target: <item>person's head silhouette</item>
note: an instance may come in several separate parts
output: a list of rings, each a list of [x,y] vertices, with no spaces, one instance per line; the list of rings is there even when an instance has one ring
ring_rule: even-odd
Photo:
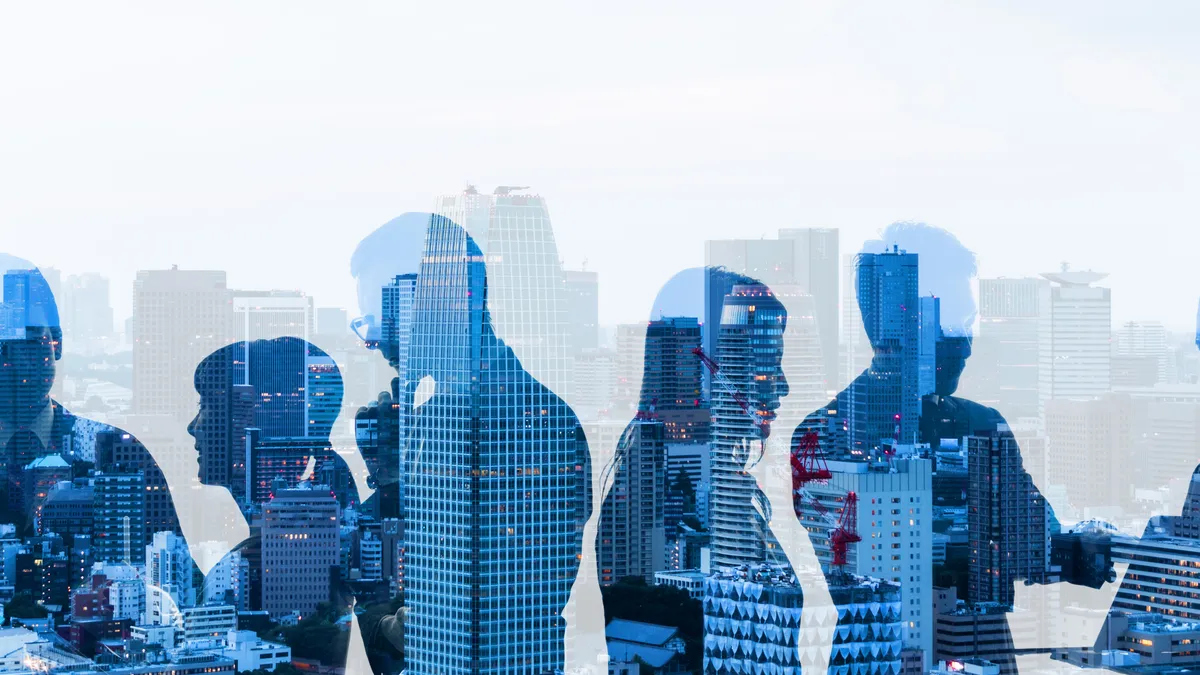
[[[31,416],[40,414],[47,406],[55,378],[56,362],[62,357],[62,333],[56,301],[50,286],[39,269],[28,261],[5,254],[0,254],[0,272],[3,276],[3,293],[0,305],[0,422],[11,424],[26,424]]]
[[[918,297],[936,296],[939,302],[941,335],[937,347],[937,370],[936,393],[948,397],[957,389],[960,376],[971,353],[971,344],[977,309],[972,283],[977,271],[976,257],[949,231],[922,223],[898,222],[888,226],[879,239],[866,242],[859,257],[859,270],[864,260],[863,254],[878,254],[897,249],[918,256]],[[873,348],[879,349],[879,337],[874,334],[875,322],[864,316],[864,327]],[[856,285],[857,300],[860,308],[871,306],[863,296],[864,286]]]
[[[234,483],[235,467],[244,461],[244,455],[229,449],[243,447],[247,427],[260,429],[262,437],[306,439],[311,447],[325,449],[329,444],[329,433],[340,409],[343,392],[341,372],[322,350],[298,337],[281,337],[276,339],[233,343],[214,352],[204,359],[195,371],[194,384],[200,397],[199,410],[187,429],[195,439],[199,462],[199,476],[202,483],[230,488],[237,494],[242,487]],[[304,472],[302,467],[285,477],[293,484]]]
[[[360,242],[351,259],[351,273],[356,278],[359,314],[351,323],[351,328],[368,348],[380,350],[393,366],[397,366],[397,346],[387,338],[386,324],[387,318],[383,316],[383,288],[391,283],[398,276],[418,273],[423,253],[426,234],[432,216],[428,213],[410,212],[393,219],[378,228]]]

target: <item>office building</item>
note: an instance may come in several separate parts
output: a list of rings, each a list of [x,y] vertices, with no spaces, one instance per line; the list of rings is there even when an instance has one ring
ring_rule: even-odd
[[[1110,372],[1112,349],[1111,293],[1109,289],[1091,285],[1108,275],[1090,271],[1070,271],[1065,265],[1062,271],[1041,275],[1052,283],[1048,311],[1042,317],[1043,323],[1039,340],[1039,404],[1043,407],[1051,399],[1090,398],[1110,391]]]
[[[635,576],[651,582],[655,571],[662,569],[665,563],[665,546],[664,507],[666,496],[665,428],[661,422],[654,420],[636,420],[629,425],[618,446],[618,456],[622,458],[614,472],[612,486],[601,510],[596,547],[600,585],[609,585],[627,577]]]
[[[1200,542],[1190,538],[1153,536],[1137,540],[1115,540],[1112,552],[1114,564],[1127,563],[1129,567],[1113,602],[1113,609],[1128,612],[1152,612],[1181,620],[1200,621],[1200,588],[1197,584],[1197,573],[1192,570],[1200,569]]]
[[[1039,397],[1040,368],[1039,353],[1042,330],[1049,324],[1045,320],[1050,304],[1050,282],[1039,278],[1000,278],[979,280],[979,329],[972,346],[973,355],[969,366],[974,374],[970,380],[978,387],[969,394],[974,401],[999,409],[1010,421],[1040,416]]]
[[[315,332],[317,336],[337,340],[348,338],[352,336],[349,326],[349,319],[345,309],[334,307],[318,307],[315,311]]]
[[[585,450],[578,422],[557,392],[570,391],[561,270],[544,199],[502,186],[489,197],[473,189],[441,199],[430,226],[418,280],[409,358],[410,378],[429,373],[438,383],[437,394],[411,413],[405,462],[422,470],[406,470],[405,554],[406,660],[412,672],[475,673],[509,672],[515,665],[534,673],[562,668],[565,627],[561,617],[576,572],[587,485],[583,472]]]
[[[704,365],[692,351],[701,346],[701,328],[697,319],[690,317],[664,317],[649,322],[645,332],[644,349],[629,351],[642,354],[642,374],[641,390],[637,405],[645,412],[653,411],[655,417],[663,423],[670,442],[707,443],[709,438],[710,413],[703,398],[701,373]],[[619,347],[632,347],[628,333],[623,341],[619,339]],[[628,363],[633,358],[623,354],[622,363]]]
[[[114,331],[114,318],[111,304],[109,279],[97,274],[68,275],[62,290],[60,304],[64,334],[69,341],[112,338]]]
[[[231,340],[233,315],[230,293],[226,286],[226,274],[221,271],[185,271],[174,268],[167,270],[139,271],[135,280],[132,312],[133,348],[133,405],[135,413],[168,415],[185,424],[196,414],[197,400],[193,379],[195,364]]]
[[[1048,572],[1048,509],[1045,501],[1022,468],[1021,455],[1016,439],[1006,426],[1002,425],[992,434],[965,437],[969,477],[967,499],[969,552],[967,603],[974,605],[989,602],[1009,606],[1013,603],[1013,582],[1022,579],[1032,583],[1045,583]]]
[[[138,548],[148,544],[154,533],[162,531],[181,533],[179,520],[168,484],[162,469],[140,440],[131,434],[112,429],[107,429],[96,434],[95,447],[95,463],[98,471],[115,473],[141,473],[145,487],[144,498],[144,541],[137,543]]]
[[[790,569],[781,566],[755,565],[746,570],[727,569],[705,579],[703,607],[705,615],[704,672],[717,675],[777,672],[796,672],[813,667],[816,649],[801,629],[803,586]],[[871,675],[899,674],[901,668],[902,628],[900,591],[896,585],[881,580],[845,575],[830,580],[828,588],[839,617],[837,629],[831,631],[832,650],[830,654],[829,672]]]
[[[1153,363],[1154,380],[1145,386],[1152,386],[1158,383],[1168,383],[1168,338],[1166,328],[1159,321],[1131,321],[1123,324],[1116,334],[1116,356],[1139,358]]]
[[[934,661],[962,661],[974,658],[985,659],[999,666],[1001,675],[1018,675],[1012,649],[1015,643],[1028,644],[1034,643],[1039,635],[1036,618],[1031,612],[1013,612],[1011,606],[993,603],[966,604],[958,600],[955,588],[935,588],[936,635]]]
[[[21,482],[24,493],[21,499],[23,513],[31,514],[35,530],[40,530],[43,504],[51,490],[60,482],[71,478],[71,467],[60,455],[52,454],[37,458],[24,467]]]
[[[582,386],[577,389],[574,409],[579,418],[585,422],[597,420],[614,414],[614,403],[616,394],[617,356],[613,350],[605,349],[587,349],[576,355],[574,365],[577,382],[587,382],[589,386]]]
[[[1165,455],[1140,467],[1133,452],[1135,415],[1133,398],[1126,394],[1107,393],[1097,398],[1049,400],[1045,407],[1045,430],[1049,451],[1046,461],[1046,484],[1064,490],[1072,511],[1081,518],[1100,517],[1115,522],[1128,513],[1128,507],[1133,503],[1132,477],[1141,472],[1160,473],[1156,465],[1161,461],[1167,467]],[[1155,450],[1167,450],[1171,444],[1168,435],[1170,429],[1164,426],[1162,440],[1155,439]],[[1195,462],[1195,444],[1178,450],[1188,452],[1191,463]],[[1172,476],[1163,476],[1163,482],[1137,482],[1146,485],[1167,485]],[[1196,419],[1195,409],[1186,409],[1190,414],[1194,434]]]
[[[108,473],[96,475],[93,482],[94,511],[93,538],[93,554],[96,562],[137,564],[145,562],[146,528],[145,504],[146,500],[146,477],[140,473]]]
[[[331,593],[331,574],[339,564],[340,536],[338,503],[326,485],[307,488],[282,490],[275,493],[273,499],[264,505],[262,533],[262,608],[273,616],[298,612],[303,616],[312,613],[320,603],[328,601]]]
[[[262,438],[257,430],[251,428],[249,438],[251,445],[251,470],[249,486],[250,504],[262,504],[270,500],[274,489],[280,480],[287,488],[296,488],[311,467],[315,475],[316,469],[336,460],[336,454],[326,438],[284,437]]]
[[[572,356],[577,356],[586,350],[599,348],[598,273],[584,270],[563,270],[563,276],[567,309],[567,326],[569,333],[568,348]]]
[[[857,456],[879,457],[882,447],[915,442],[919,428],[921,343],[920,304],[918,298],[918,256],[894,248],[889,252],[859,255],[856,279],[860,310],[867,336],[872,336],[877,349],[865,376],[858,379],[838,395],[835,427],[845,428],[843,447],[827,448],[833,452],[848,452]]]
[[[829,536],[833,530],[830,518],[839,519],[848,493],[857,495],[856,531],[863,541],[848,547],[846,572],[888,580],[901,589],[904,646],[932,653],[934,633],[932,588],[933,574],[932,546],[933,536],[932,478],[930,459],[894,459],[890,464],[871,464],[865,461],[828,461],[833,476],[825,483],[811,482],[805,486],[807,494],[797,499],[796,509],[824,571],[830,572],[833,554]]]

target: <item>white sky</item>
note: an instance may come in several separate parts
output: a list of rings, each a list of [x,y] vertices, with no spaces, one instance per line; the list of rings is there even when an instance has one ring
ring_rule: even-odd
[[[237,288],[302,288],[322,306],[355,306],[347,259],[361,236],[403,211],[431,209],[434,197],[473,183],[530,185],[548,199],[564,260],[602,273],[602,322],[643,320],[657,287],[677,270],[701,263],[704,239],[772,235],[779,226],[842,227],[844,252],[896,219],[922,220],[948,228],[979,253],[984,276],[1017,276],[1057,268],[1060,262],[1111,272],[1115,320],[1156,319],[1178,329],[1193,326],[1200,285],[1192,277],[1200,237],[1191,198],[1200,165],[1196,126],[1199,4],[1185,2],[1009,4],[983,9],[952,3],[781,3],[752,10],[729,3],[462,4],[210,3],[188,6],[148,3],[9,4],[0,5],[0,249],[69,272],[96,271],[111,277],[117,316],[127,316],[135,270],[167,267],[225,269]]]

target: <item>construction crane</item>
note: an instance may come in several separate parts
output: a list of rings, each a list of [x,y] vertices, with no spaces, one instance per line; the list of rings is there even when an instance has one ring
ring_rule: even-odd
[[[807,432],[800,440],[790,458],[792,471],[793,507],[797,516],[802,516],[802,512],[798,505],[806,501],[830,528],[829,541],[833,558],[832,565],[843,572],[848,559],[847,553],[849,544],[861,542],[861,537],[857,532],[857,495],[853,492],[846,492],[840,513],[836,518],[804,485],[810,482],[828,480],[833,476],[819,450],[819,436],[813,432]],[[696,347],[692,351],[710,372],[714,381],[729,394],[759,431],[761,445],[765,453],[765,440],[769,433],[769,424],[756,414],[745,397],[720,369],[719,365],[700,348]]]

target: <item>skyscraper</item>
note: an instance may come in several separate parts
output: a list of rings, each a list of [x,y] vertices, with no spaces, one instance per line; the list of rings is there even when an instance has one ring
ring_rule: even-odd
[[[758,430],[732,392],[716,386],[713,397],[713,444],[711,514],[712,536],[712,561],[714,568],[780,562],[778,545],[763,519],[754,515],[752,505],[759,490],[755,479],[743,470],[746,462],[760,452]],[[780,393],[785,392],[786,383],[778,375],[787,312],[765,285],[736,285],[725,300],[721,318],[717,355],[720,370],[739,394],[752,402],[778,400]]]
[[[73,339],[87,338],[100,339],[111,337],[114,329],[109,280],[97,274],[68,275],[63,291],[63,314],[62,318],[64,329]]]
[[[992,602],[1008,605],[1013,603],[1013,582],[1021,578],[1033,583],[1045,583],[1048,565],[1048,514],[1046,502],[1023,469],[1019,447],[1013,434],[1003,425],[991,434],[965,437],[969,476],[967,500],[968,524],[968,586],[967,601],[972,604]]]
[[[654,572],[663,568],[665,561],[665,542],[663,512],[666,493],[665,428],[661,421],[653,420],[635,420],[626,429],[619,443],[622,464],[615,471],[609,498],[605,501],[598,526],[597,555],[599,563],[601,585],[609,585],[629,576],[638,576],[652,583]]]
[[[1160,321],[1131,321],[1124,324],[1116,333],[1116,351],[1117,355],[1144,358],[1153,361],[1155,378],[1151,384],[1168,382],[1168,345],[1167,332]]]
[[[1040,345],[1042,332],[1050,323],[1043,318],[1050,310],[1050,283],[1043,278],[1000,278],[979,280],[980,308],[979,333],[972,346],[974,354],[971,367],[976,376],[971,379],[979,385],[973,398],[983,404],[999,409],[1010,420],[1039,417]]]
[[[263,609],[273,616],[297,612],[304,616],[314,611],[317,605],[330,599],[332,571],[339,565],[340,540],[339,509],[336,499],[327,486],[313,486],[309,488],[281,490],[264,507],[262,533],[262,579]]]
[[[567,326],[569,333],[569,348],[571,356],[576,356],[588,349],[596,349],[599,345],[598,273],[584,270],[564,270],[563,274],[567,307]]]
[[[186,271],[173,268],[169,270],[139,271],[134,284],[132,324],[133,334],[133,405],[135,413],[170,415],[183,422],[191,419],[197,409],[197,397],[193,383],[194,366],[216,349],[228,343],[231,334],[232,306],[225,273],[220,271]]]
[[[487,247],[486,255],[450,217],[433,216],[418,277],[408,367],[412,383],[427,376],[436,382],[436,394],[410,414],[405,455],[406,499],[406,658],[411,673],[459,673],[544,672],[563,667],[565,626],[561,618],[576,571],[583,513],[586,455],[579,423],[551,384],[563,385],[566,365],[561,276],[543,200],[498,187],[495,202],[472,191],[442,199],[442,212],[463,223]]]
[[[1046,402],[1053,399],[1093,397],[1110,391],[1111,329],[1111,291],[1107,288],[1090,285],[1108,275],[1090,271],[1069,271],[1065,265],[1062,271],[1041,275],[1051,282],[1049,310],[1044,316],[1039,343],[1039,403],[1044,410]]]
[[[703,398],[701,373],[704,366],[692,351],[701,345],[701,328],[697,319],[692,317],[664,317],[649,322],[645,333],[640,401],[643,407],[653,406],[656,417],[664,423],[668,441],[706,443],[709,437],[710,412]]]
[[[845,448],[832,448],[866,456],[877,455],[881,446],[897,443],[913,443],[919,428],[921,343],[921,307],[918,297],[918,256],[895,248],[880,254],[860,254],[857,272],[858,303],[866,332],[874,348],[874,355],[866,377],[858,379],[837,396],[837,414],[846,433]]]
[[[846,572],[890,580],[900,587],[904,645],[932,654],[935,630],[933,614],[933,566],[931,552],[933,513],[931,463],[928,459],[904,458],[882,465],[861,461],[832,461],[828,463],[833,475],[827,483],[810,483],[806,490],[829,513],[840,513],[847,493],[854,492],[858,499],[856,530],[863,541],[848,548]],[[828,573],[833,555],[829,539],[831,529],[811,500],[797,501],[801,522],[808,531],[818,558]]]

